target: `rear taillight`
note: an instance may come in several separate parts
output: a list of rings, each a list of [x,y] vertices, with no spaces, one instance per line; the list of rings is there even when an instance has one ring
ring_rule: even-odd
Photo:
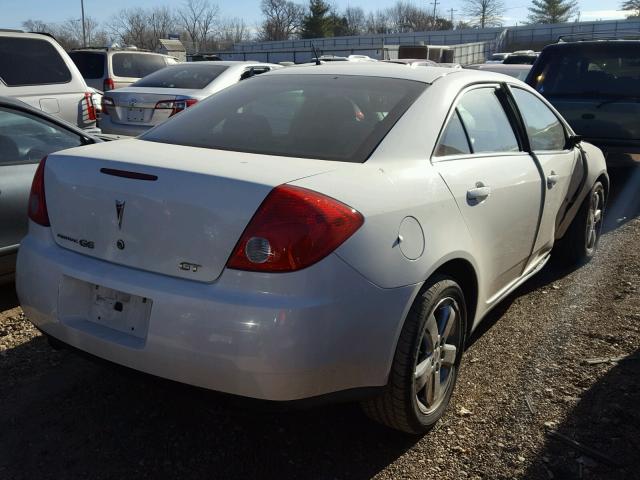
[[[104,96],[102,97],[101,106],[102,114],[105,115],[109,115],[108,108],[106,107],[111,107],[115,106],[115,103],[113,99],[109,97]]]
[[[177,99],[173,100],[161,101],[157,102],[155,109],[171,109],[170,117],[196,104],[199,101],[196,99]]]
[[[358,230],[364,221],[363,216],[352,208],[332,198],[311,190],[287,185],[282,185],[272,190],[260,206],[244,232],[226,266],[233,269],[266,272],[287,272],[303,269],[321,260],[332,252]]]
[[[43,226],[50,226],[45,196],[44,173],[46,161],[47,157],[44,157],[40,162],[33,179],[30,194],[28,208],[28,215],[31,220]]]
[[[84,99],[87,105],[87,112],[88,120],[93,121],[97,120],[95,106],[93,100],[93,94],[90,92],[86,92],[84,95]]]
[[[113,79],[111,78],[106,78],[103,83],[103,90],[104,92],[115,89],[115,84]]]

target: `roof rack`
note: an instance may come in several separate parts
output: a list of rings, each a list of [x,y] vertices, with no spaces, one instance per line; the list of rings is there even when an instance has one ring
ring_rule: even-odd
[[[589,32],[569,34],[559,36],[557,42],[560,43],[602,40],[636,40],[640,39],[640,32],[599,31],[601,32]]]
[[[22,30],[16,29],[0,29],[0,32],[18,33],[26,33]]]
[[[117,51],[140,52],[151,52],[151,50],[139,48],[135,46],[89,46],[85,47],[80,47],[71,49],[71,51],[90,50],[113,51]]]

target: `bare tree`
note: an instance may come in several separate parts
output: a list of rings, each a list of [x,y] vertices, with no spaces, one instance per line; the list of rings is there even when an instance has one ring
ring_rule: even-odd
[[[251,40],[251,32],[249,28],[245,23],[243,19],[237,18],[228,18],[220,21],[217,36],[217,48],[222,49],[229,49],[236,43],[245,42]]]
[[[345,9],[344,16],[345,22],[346,20],[347,35],[360,35],[366,33],[367,27],[366,15],[363,9],[359,7],[349,7]]]
[[[261,40],[286,40],[298,36],[304,16],[304,7],[287,0],[262,0],[261,5],[261,9],[265,19],[263,23],[260,27],[259,36]]]
[[[128,9],[124,9],[112,17],[107,27],[112,36],[125,44],[134,45],[140,48],[150,48],[149,42],[150,32],[148,24],[147,12],[141,8],[132,8]]]
[[[621,5],[621,9],[627,11],[631,12],[629,19],[630,18],[636,18],[640,17],[640,0],[625,0]]]
[[[147,12],[147,22],[149,31],[147,43],[150,50],[155,50],[159,45],[159,40],[163,38],[167,38],[169,34],[177,31],[177,21],[172,11],[166,6],[161,6],[159,7],[155,7]]]
[[[182,7],[178,11],[178,21],[183,30],[185,31],[193,45],[193,50],[196,52],[207,48],[207,41],[212,33],[218,16],[219,10],[218,6],[209,2],[209,0],[186,0]]]
[[[40,20],[35,20],[29,19],[22,22],[23,29],[29,32],[42,33],[49,33],[53,29],[51,24],[48,24]]]
[[[378,11],[369,13],[366,19],[366,29],[367,33],[372,34],[383,34],[390,33],[391,28],[389,20],[385,12],[378,10]]]
[[[501,26],[503,22],[503,15],[505,11],[505,6],[502,0],[465,0],[463,6],[463,12],[469,19],[471,24],[480,28]]]

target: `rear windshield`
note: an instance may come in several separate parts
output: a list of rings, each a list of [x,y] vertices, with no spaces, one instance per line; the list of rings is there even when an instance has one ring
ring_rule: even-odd
[[[505,58],[503,62],[505,64],[520,64],[533,65],[538,57],[531,55],[510,55]]]
[[[616,96],[640,96],[640,45],[636,42],[627,44],[605,43],[593,45],[577,45],[573,47],[552,48],[543,53],[539,63],[531,73],[528,82],[537,90],[545,96],[575,96],[579,97]]]
[[[63,59],[57,50],[49,41],[30,38],[0,37],[0,79],[8,86],[19,86],[66,83],[71,81],[72,76]]]
[[[398,79],[341,75],[296,75],[292,74],[255,77],[222,91],[143,135],[142,140],[243,152],[353,162],[364,162],[397,121],[428,85],[420,82]]]
[[[192,89],[203,89],[229,67],[221,65],[196,65],[181,64],[161,69],[134,83],[133,86],[140,87],[169,88]]]
[[[69,55],[85,79],[99,79],[103,78],[104,74],[105,55],[103,53],[83,52],[70,52]]]
[[[137,78],[141,78],[163,68],[167,65],[163,56],[151,54],[129,53],[115,53],[112,57],[112,68],[114,76]]]

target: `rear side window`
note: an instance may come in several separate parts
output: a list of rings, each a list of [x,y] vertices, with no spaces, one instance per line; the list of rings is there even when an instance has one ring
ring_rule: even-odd
[[[49,41],[30,38],[0,37],[0,79],[9,87],[20,86],[68,83],[72,78],[71,73],[58,51]]]
[[[101,79],[104,75],[105,55],[101,53],[85,52],[70,52],[69,55],[85,79]]]
[[[272,155],[354,162],[364,162],[414,101],[428,87],[425,83],[399,79],[345,75],[291,74],[255,77],[228,88],[142,135],[143,140],[216,149]]]
[[[157,71],[134,83],[133,86],[140,87],[169,88],[194,89],[203,89],[217,78],[221,73],[225,71],[228,67],[222,65],[180,64],[181,65],[170,66]]]
[[[129,53],[116,53],[111,57],[113,74],[120,77],[142,78],[162,68],[166,67],[167,64],[163,56],[151,54]]]
[[[564,150],[566,143],[565,132],[563,126],[551,110],[541,101],[529,92],[518,88],[513,88],[512,92],[517,104],[518,108],[524,119],[532,150],[537,151],[553,151]]]
[[[441,137],[435,153],[436,156],[442,156],[468,154],[471,152],[465,131],[461,121],[457,110],[456,110],[449,121]]]
[[[470,140],[473,153],[496,152],[519,152],[519,145],[508,118],[496,94],[496,88],[479,88],[465,93],[459,103],[457,108]]]

